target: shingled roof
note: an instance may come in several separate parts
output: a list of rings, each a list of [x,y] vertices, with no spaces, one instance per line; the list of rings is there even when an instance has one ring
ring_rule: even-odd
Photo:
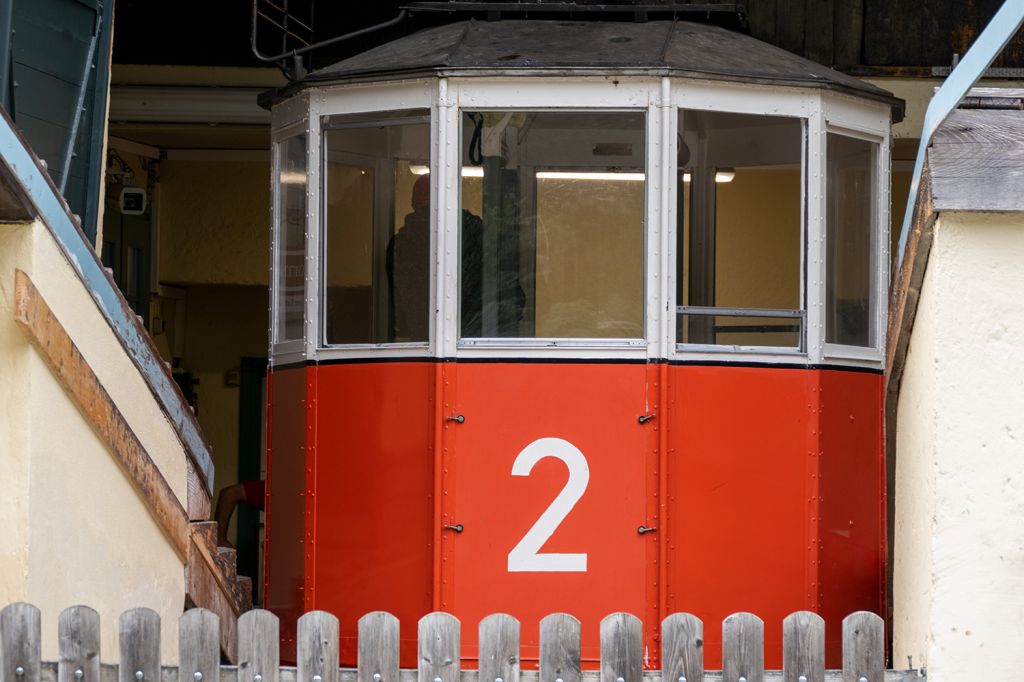
[[[469,20],[424,30],[375,48],[309,74],[299,86],[417,76],[458,76],[489,75],[498,73],[572,75],[614,75],[651,74],[833,90],[890,104],[895,120],[902,120],[903,102],[885,90],[748,36],[713,25],[680,21],[623,22],[532,20],[474,21]]]

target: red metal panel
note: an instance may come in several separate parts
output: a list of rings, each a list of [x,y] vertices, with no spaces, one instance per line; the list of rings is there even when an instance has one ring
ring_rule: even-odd
[[[628,611],[656,624],[657,534],[639,535],[638,526],[654,525],[648,517],[648,498],[658,491],[649,474],[657,466],[657,434],[652,423],[640,424],[637,417],[656,410],[657,385],[649,385],[647,367],[639,364],[544,364],[458,363],[457,380],[446,385],[446,401],[466,422],[448,422],[444,446],[454,456],[445,460],[444,501],[447,523],[464,525],[464,533],[445,532],[441,608],[453,612],[463,622],[462,645],[469,664],[475,666],[477,622],[489,613],[507,612],[521,620],[524,664],[537,657],[539,619],[553,611],[566,611],[581,619],[584,664],[593,667],[598,660],[599,620],[612,611]],[[576,449],[585,458],[588,478],[581,495],[568,497],[567,513],[546,526],[554,531],[533,559],[530,552],[516,554],[524,564],[510,572],[510,553],[539,521],[557,496],[579,484],[583,464],[575,455],[553,456]],[[585,555],[585,571],[578,558],[554,561],[542,558],[548,553]],[[651,666],[659,664],[654,641],[647,640]],[[529,457],[528,446],[538,448],[533,467],[521,466]],[[523,452],[518,475],[512,470]]]
[[[765,620],[765,662],[772,667],[781,667],[782,620],[788,613],[816,605],[808,587],[816,580],[809,519],[814,516],[814,482],[810,479],[816,450],[817,373],[809,370],[742,367],[670,366],[670,410],[668,466],[668,579],[670,611],[691,611],[705,622],[705,664],[710,670],[721,665],[721,620],[734,611],[750,611]]]
[[[297,368],[270,371],[268,384],[268,454],[267,477],[268,499],[266,514],[264,593],[266,606],[281,618],[282,660],[294,661],[296,624],[304,608],[304,558],[302,541],[305,530],[305,458],[307,409],[306,382],[309,368]]]
[[[356,663],[356,627],[358,618],[370,611],[387,610],[401,619],[402,665],[416,667],[416,621],[431,610],[432,589],[434,364],[427,362],[322,365],[317,370],[317,396],[311,409],[318,411],[315,478],[312,495],[315,512],[315,594],[312,607],[332,612],[340,618],[341,659],[346,665]]]
[[[820,555],[821,569],[820,592],[821,615],[826,618],[827,663],[831,667],[841,666],[841,619],[853,611],[866,609],[885,616],[885,564],[886,552],[884,439],[883,434],[883,376],[876,373],[840,371],[821,371],[821,474]]]

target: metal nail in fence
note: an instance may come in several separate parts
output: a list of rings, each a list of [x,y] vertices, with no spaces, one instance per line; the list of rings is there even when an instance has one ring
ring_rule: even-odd
[[[142,680],[144,679],[144,675],[143,671],[139,670],[137,670],[134,674],[135,679],[138,680]]]
[[[382,678],[382,677],[381,673],[377,672],[375,672],[372,676],[372,678],[373,682],[381,682]]]
[[[500,677],[496,677],[495,680],[495,682],[503,682],[503,679]]]
[[[312,678],[312,682],[322,682],[322,677],[319,675],[314,675]]]
[[[867,678],[862,676],[858,680],[858,682],[868,682],[868,680]]]
[[[807,682],[808,680],[807,676],[801,675],[798,678],[798,682]]]
[[[738,678],[738,682],[747,682],[747,681],[746,677],[742,676]]]
[[[203,677],[203,673],[201,671],[198,671],[194,672],[193,677],[196,682],[200,682],[201,681]]]
[[[685,676],[681,676],[678,678],[678,682],[687,682],[687,678]]]
[[[15,673],[18,677],[23,676],[25,671],[23,667],[18,665],[15,669]]]
[[[435,677],[434,680],[434,682],[443,682],[442,678],[440,677]]]
[[[84,671],[81,669],[76,669],[74,672],[74,677],[79,680],[83,678],[84,676]]]
[[[263,679],[261,674],[257,673],[258,674],[255,674],[253,678],[253,682],[262,682],[262,678]]]

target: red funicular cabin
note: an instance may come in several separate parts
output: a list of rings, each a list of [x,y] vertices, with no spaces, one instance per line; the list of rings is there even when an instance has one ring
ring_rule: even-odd
[[[303,610],[326,609],[341,618],[342,663],[354,663],[357,618],[372,610],[388,610],[402,620],[402,665],[415,665],[416,620],[432,610],[450,611],[462,621],[465,662],[474,667],[476,623],[491,612],[509,612],[521,621],[524,666],[537,656],[538,621],[563,610],[581,619],[584,666],[598,660],[598,623],[608,612],[629,611],[643,619],[646,660],[657,666],[660,620],[672,612],[688,611],[705,620],[707,666],[720,664],[720,619],[735,611],[752,611],[766,622],[766,664],[781,664],[781,620],[792,611],[809,608],[825,617],[829,665],[838,664],[841,617],[857,609],[885,614],[886,554],[882,381],[888,263],[890,124],[901,103],[875,87],[719,26],[685,21],[615,22],[584,20],[459,21],[422,31],[312,73],[280,97],[273,108],[274,233],[266,604],[283,618],[284,658],[293,657],[295,619]]]

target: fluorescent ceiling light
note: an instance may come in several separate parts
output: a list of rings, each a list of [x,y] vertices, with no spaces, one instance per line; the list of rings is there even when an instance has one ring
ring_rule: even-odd
[[[467,166],[462,168],[461,173],[463,177],[484,177],[483,168],[478,166]],[[418,176],[429,174],[430,170],[429,166],[423,165],[410,165],[409,168],[411,173]]]
[[[715,183],[728,183],[733,181],[735,176],[735,171],[732,169],[723,169],[715,171]],[[685,171],[682,175],[682,181],[685,183],[690,183],[692,179],[692,175],[690,171]]]
[[[578,172],[540,171],[535,174],[538,179],[586,180],[619,181],[636,181],[643,182],[645,179],[645,173],[629,172]]]
[[[281,184],[287,184],[302,185],[306,184],[306,175],[304,172],[292,171],[281,171],[279,174],[279,180]]]

